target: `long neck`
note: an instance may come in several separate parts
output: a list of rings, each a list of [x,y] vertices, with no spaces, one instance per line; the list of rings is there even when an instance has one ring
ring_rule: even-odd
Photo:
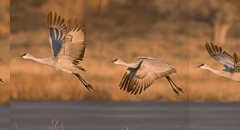
[[[224,77],[229,78],[229,74],[228,76],[229,73],[224,71],[215,70],[210,67],[206,68],[204,68],[216,74],[217,75]]]
[[[140,62],[128,63],[127,63],[123,61],[122,61],[117,64],[119,64],[132,68],[137,68]]]
[[[38,58],[34,57],[31,55],[30,55],[24,59],[28,59],[33,60],[40,63],[45,64],[51,65],[52,64],[48,62],[50,58],[51,59],[53,57],[42,58]]]

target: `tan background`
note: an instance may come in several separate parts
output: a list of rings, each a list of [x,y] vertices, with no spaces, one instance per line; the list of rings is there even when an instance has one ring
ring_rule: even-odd
[[[212,0],[210,3],[206,0],[199,2],[192,0],[183,0],[185,1],[174,0],[170,1],[166,0],[135,1],[121,0],[96,0],[92,1],[76,0],[47,0],[37,1],[27,0],[25,1],[11,0],[11,54],[10,59],[11,81],[10,85],[11,99],[22,100],[40,100],[44,99],[61,100],[79,100],[83,99],[96,100],[111,100],[115,101],[130,100],[152,100],[175,101],[240,101],[240,87],[239,82],[233,82],[213,74],[208,71],[195,68],[194,67],[202,63],[206,63],[216,69],[222,70],[224,68],[211,58],[205,49],[204,45],[206,41],[215,41],[215,24],[218,17],[233,17],[227,14],[233,14],[239,17],[240,11],[236,9],[239,7],[240,3],[234,0],[228,2]],[[87,36],[86,43],[87,46],[85,56],[81,66],[85,68],[87,72],[79,72],[85,79],[95,87],[95,91],[89,92],[75,76],[57,71],[47,66],[28,60],[17,58],[23,53],[28,52],[37,57],[46,57],[51,55],[51,52],[48,40],[48,35],[46,21],[47,14],[50,10],[59,14],[65,18],[76,18],[82,21],[86,26],[86,32]],[[118,57],[127,62],[132,62],[135,57],[140,55],[155,57],[172,65],[178,70],[177,74],[171,75],[173,81],[185,91],[178,97],[173,91],[165,78],[156,81],[153,85],[140,95],[135,96],[119,90],[118,84],[127,68],[123,66],[115,65],[108,62]],[[240,23],[238,19],[235,19],[227,31],[226,40],[221,45],[223,49],[232,54],[235,50],[240,56],[239,35]],[[224,19],[220,19],[221,26],[229,21]],[[221,12],[221,10],[227,10],[230,12]]]
[[[10,57],[10,17],[9,13],[10,7],[10,2],[7,0],[0,0],[1,4],[0,5],[0,54],[0,77],[4,82],[5,83],[0,83],[0,104],[9,104],[10,100],[9,86],[10,84],[10,73],[9,69]]]

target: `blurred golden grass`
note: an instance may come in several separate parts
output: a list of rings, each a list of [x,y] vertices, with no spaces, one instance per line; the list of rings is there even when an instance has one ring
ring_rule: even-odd
[[[0,86],[0,104],[9,104],[10,100],[9,86],[10,82],[9,62],[10,48],[9,34],[10,32],[10,14],[9,16],[10,1],[8,0],[1,0],[0,9],[0,20],[1,18],[0,27],[0,53],[1,51],[0,60],[0,77],[4,82],[3,84],[1,81]]]
[[[10,27],[9,29],[10,25],[10,14],[9,16],[10,1],[8,0],[1,0],[0,9],[0,20],[1,18],[0,26],[0,36],[8,36],[10,33]]]
[[[46,29],[19,30],[11,34],[11,63],[10,67],[11,73],[11,81],[10,85],[11,99],[38,100],[46,99],[59,100],[80,100],[84,99],[93,100],[129,101],[144,100],[184,101],[240,101],[240,90],[239,83],[228,80],[213,74],[205,70],[198,69],[194,67],[202,63],[207,63],[215,69],[224,69],[215,61],[210,57],[204,47],[205,42],[211,39],[211,30],[208,24],[189,20],[188,22],[180,21],[165,21],[161,19],[150,24],[145,22],[149,20],[140,20],[143,30],[148,29],[142,32],[138,30],[139,26],[134,26],[135,20],[125,11],[116,13],[129,20],[127,25],[120,20],[115,20],[116,18],[106,13],[112,13],[106,9],[99,13],[102,17],[98,17],[98,13],[90,13],[94,9],[100,11],[100,5],[94,3],[86,14],[82,9],[75,14],[70,15],[63,12],[58,14],[66,16],[81,18],[83,16],[77,16],[84,14],[87,35],[86,44],[87,48],[83,62],[80,64],[87,72],[80,72],[84,79],[95,87],[95,91],[89,92],[75,76],[57,71],[47,66],[27,60],[17,58],[21,53],[28,52],[37,57],[46,57],[52,55],[48,41],[48,34]],[[132,62],[138,55],[155,57],[174,66],[178,70],[177,74],[170,75],[175,83],[185,91],[179,96],[174,93],[166,79],[164,78],[157,80],[153,85],[140,95],[132,95],[120,90],[118,85],[127,67],[112,64],[108,62],[118,57],[127,62]],[[229,36],[226,44],[221,47],[231,54],[234,50],[240,55],[239,43],[237,38]],[[52,6],[51,1],[48,1],[45,5],[41,7],[41,10],[48,13]],[[60,6],[56,4],[53,11],[59,11],[64,4]],[[136,17],[140,19],[148,17]],[[72,8],[68,4],[67,8]],[[105,1],[106,6],[109,3]],[[86,4],[92,4],[87,2]]]
[[[81,65],[81,66],[85,68],[87,72],[80,72],[81,75],[90,83],[95,87],[95,91],[91,92],[88,91],[75,76],[57,71],[45,65],[42,65],[33,61],[18,58],[19,55],[25,52],[29,52],[37,57],[43,57],[51,55],[50,47],[48,41],[39,38],[38,43],[27,46],[12,45],[11,50],[12,53],[11,58],[11,81],[10,90],[12,99],[21,99],[38,100],[42,99],[65,100],[78,100],[82,99],[107,100],[119,101],[124,100],[168,100],[172,101],[179,100],[188,100],[187,91],[187,82],[181,82],[188,76],[186,75],[179,76],[183,71],[188,71],[187,65],[177,72],[179,73],[171,76],[176,83],[184,89],[185,93],[178,97],[172,90],[166,79],[161,79],[155,83],[146,91],[140,95],[134,96],[120,90],[119,89],[118,85],[123,75],[127,68],[122,66],[118,66],[111,63],[109,61],[117,57],[130,62],[136,57],[132,54],[133,52],[138,53],[137,48],[128,49],[122,53],[124,51],[117,52],[119,46],[115,46],[112,42],[111,44],[104,41],[102,44],[102,50],[100,55],[100,48],[89,46],[87,46],[85,57]],[[12,40],[17,39],[23,43],[27,43],[32,40],[34,42],[35,37],[29,35],[35,33],[26,33],[19,36],[17,34],[12,36]],[[153,42],[149,49],[142,49],[143,54],[135,54],[138,55],[148,55],[149,50],[153,50],[152,53],[156,53],[155,58],[159,52],[154,50],[163,50],[157,42]],[[166,57],[161,59],[177,67],[176,64],[181,60],[177,60],[173,63]],[[139,40],[138,45],[140,47],[144,47],[146,43]],[[131,46],[130,44],[123,44],[122,46],[127,48]],[[44,31],[40,31],[36,33],[41,36]],[[30,38],[23,42],[25,36]],[[138,39],[132,39],[132,42],[136,41]],[[104,45],[109,45],[108,47],[104,47]],[[125,42],[120,40],[119,43]],[[43,45],[39,43],[43,41]],[[154,48],[155,45],[158,49]],[[156,57],[160,59],[160,57]]]
[[[1,45],[0,50],[1,53],[0,58],[0,73],[1,71],[0,75],[0,79],[1,77],[4,83],[1,82],[0,85],[0,104],[9,104],[10,102],[10,94],[9,89],[10,83],[10,79],[9,62],[10,48],[9,41],[9,37],[4,37],[0,38],[0,47]]]
[[[25,52],[29,52],[38,57],[43,57],[51,55],[51,52],[48,41],[43,38],[38,40],[38,43],[25,46],[20,46],[14,47],[15,45],[11,48],[12,55],[11,58],[11,82],[10,87],[11,95],[11,99],[37,100],[47,99],[58,100],[79,100],[83,99],[96,100],[104,100],[121,101],[126,100],[130,101],[143,100],[154,100],[177,101],[240,101],[240,88],[238,82],[234,82],[211,73],[206,70],[202,70],[194,67],[202,63],[207,63],[215,69],[223,70],[222,66],[212,59],[204,48],[205,41],[197,39],[191,39],[189,43],[187,37],[178,36],[174,37],[177,39],[181,46],[172,43],[171,39],[161,36],[152,37],[146,37],[147,40],[137,39],[136,38],[120,39],[113,42],[102,38],[102,44],[97,47],[95,46],[87,46],[84,60],[80,65],[85,68],[87,72],[80,72],[87,82],[91,83],[95,87],[95,91],[91,92],[88,91],[75,76],[57,71],[48,66],[37,63],[33,61],[17,58],[19,55]],[[153,85],[140,95],[131,95],[118,89],[118,85],[123,75],[127,68],[123,66],[115,65],[109,62],[110,61],[116,58],[120,58],[127,62],[131,62],[137,55],[146,55],[155,57],[172,65],[178,70],[177,74],[172,74],[171,76],[175,83],[185,91],[178,97],[173,91],[165,78],[157,80]],[[230,40],[230,43],[223,46],[224,50],[228,51],[229,53],[233,52],[234,48],[237,48],[237,44],[228,45],[235,42]],[[35,37],[30,36],[25,43],[23,38],[18,40],[26,44],[27,42],[34,41]],[[28,35],[34,33],[22,33],[21,37],[27,37]],[[39,31],[37,34],[41,36],[44,31]],[[14,35],[11,38],[21,38]]]

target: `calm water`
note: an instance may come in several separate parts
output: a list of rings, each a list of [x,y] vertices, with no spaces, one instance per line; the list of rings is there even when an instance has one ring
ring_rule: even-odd
[[[89,101],[74,101],[70,102],[46,101],[37,102],[15,101],[11,101],[11,112],[10,116],[11,120],[10,126],[11,130],[16,129],[13,120],[13,117],[18,125],[18,130],[49,130],[49,126],[51,125],[51,119],[58,118],[60,123],[63,123],[65,130],[125,130],[125,125],[131,130],[240,130],[240,103],[208,103],[168,102],[111,102]]]
[[[10,117],[9,119],[10,115],[10,111],[9,106],[4,105],[0,105],[0,130],[9,130],[10,126]]]

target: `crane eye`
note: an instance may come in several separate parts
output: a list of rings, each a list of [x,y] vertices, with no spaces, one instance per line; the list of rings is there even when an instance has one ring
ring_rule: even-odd
[[[119,60],[117,59],[113,60],[115,61]]]
[[[204,63],[200,65],[201,66],[205,65],[204,64]]]
[[[22,57],[26,55],[28,53],[25,53],[21,55]]]

